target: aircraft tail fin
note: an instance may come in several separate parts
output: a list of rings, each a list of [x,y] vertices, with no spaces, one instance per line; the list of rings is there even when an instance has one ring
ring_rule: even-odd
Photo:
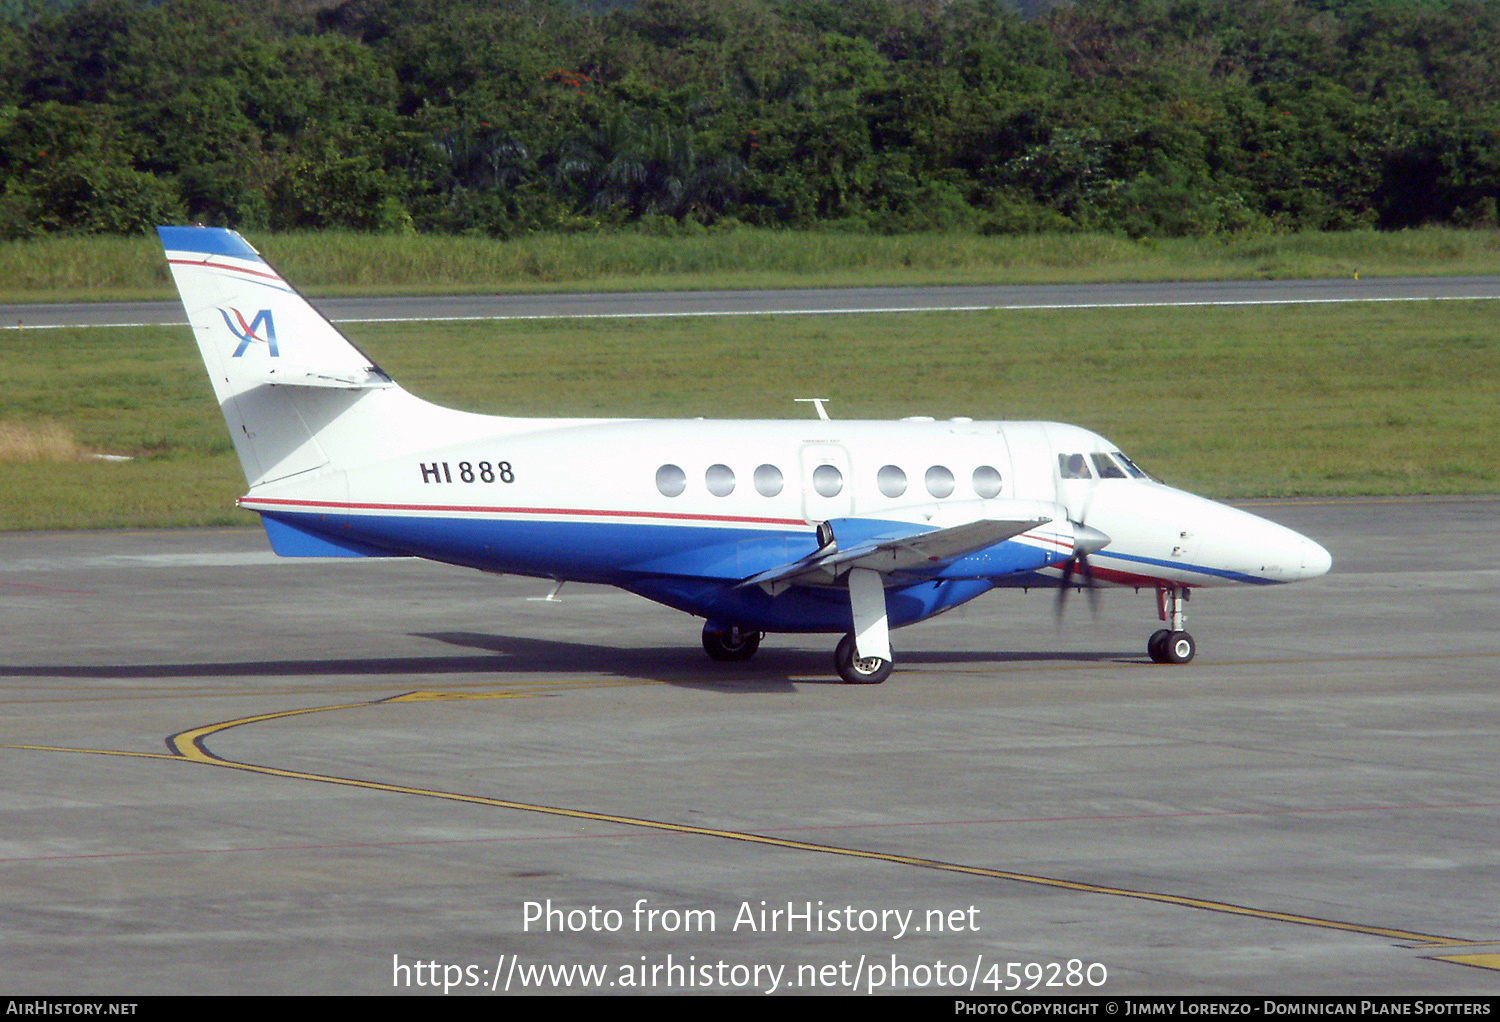
[[[158,227],[172,274],[251,488],[324,468],[331,462],[318,437],[320,426],[345,413],[368,392],[395,388],[390,378],[277,273],[239,233],[225,229],[198,227]]]

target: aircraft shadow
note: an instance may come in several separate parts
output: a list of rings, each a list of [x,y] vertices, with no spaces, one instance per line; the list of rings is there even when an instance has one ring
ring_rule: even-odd
[[[833,669],[829,650],[763,648],[751,662],[714,664],[697,646],[623,647],[469,632],[412,633],[412,635],[483,653],[447,656],[242,660],[211,663],[143,663],[104,665],[0,665],[0,678],[148,679],[281,678],[320,678],[354,676],[435,678],[456,675],[586,674],[635,679],[646,678],[665,683],[726,692],[791,692],[797,684],[842,684]],[[1146,658],[1129,652],[901,651],[897,665],[992,664],[997,665],[1033,662],[1140,663]]]
[[[1126,664],[1149,662],[1144,652],[1096,651],[897,651],[897,664],[936,664],[959,663],[988,664],[1015,664],[1033,662],[1111,663]]]
[[[697,644],[665,647],[624,647],[468,632],[436,633],[416,633],[421,637],[464,647],[489,650],[500,655],[499,668],[507,672],[530,673],[580,672],[628,678],[647,678],[673,685],[729,692],[792,692],[797,684],[817,683],[842,684],[827,657],[808,650],[762,649],[750,663],[716,663],[709,660]]]
[[[626,648],[467,632],[417,633],[422,637],[473,648],[486,649],[505,655],[508,670],[548,671],[565,668],[608,674],[614,673],[706,688],[774,684],[843,684],[833,669],[830,650],[787,649],[763,646],[751,661],[740,664],[711,662],[697,646]],[[1141,663],[1146,656],[1129,652],[913,651],[897,651],[897,670],[903,665],[978,664],[1017,664],[1029,662]]]

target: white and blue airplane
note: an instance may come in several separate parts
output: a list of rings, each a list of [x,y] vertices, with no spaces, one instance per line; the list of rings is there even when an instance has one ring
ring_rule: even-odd
[[[834,664],[847,683],[880,683],[893,669],[889,630],[930,618],[994,589],[1128,587],[1155,591],[1161,622],[1146,650],[1157,663],[1186,663],[1196,654],[1195,640],[1184,630],[1185,602],[1196,587],[1294,582],[1324,574],[1332,562],[1325,548],[1287,528],[1155,481],[1109,441],[1083,428],[1049,422],[831,421],[824,415],[789,421],[542,419],[481,415],[439,407],[407,393],[319,313],[236,232],[205,227],[160,227],[159,235],[249,485],[238,505],[260,514],[274,551],[283,556],[413,556],[500,573],[613,585],[704,619],[702,645],[715,660],[748,660],[767,632],[840,634]]]

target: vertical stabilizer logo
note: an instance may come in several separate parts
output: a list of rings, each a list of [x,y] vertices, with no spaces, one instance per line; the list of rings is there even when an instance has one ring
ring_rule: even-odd
[[[241,341],[231,357],[238,358],[242,356],[252,342],[267,345],[270,357],[279,357],[279,353],[274,323],[270,309],[259,310],[252,321],[247,323],[244,314],[232,307],[228,309],[218,308],[229,330]]]

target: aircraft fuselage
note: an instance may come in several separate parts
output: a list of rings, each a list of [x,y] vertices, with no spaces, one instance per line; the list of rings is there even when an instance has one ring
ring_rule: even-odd
[[[891,625],[907,625],[972,599],[993,587],[1056,587],[1073,549],[1070,522],[1081,522],[1108,535],[1110,544],[1093,555],[1095,581],[1126,586],[1260,584],[1294,581],[1327,570],[1327,553],[1307,539],[1258,517],[1130,473],[1114,446],[1092,432],[1055,423],[946,421],[523,420],[457,414],[444,429],[460,435],[437,447],[417,447],[415,431],[394,434],[371,446],[385,456],[338,470],[316,469],[257,487],[240,504],[264,514],[287,553],[320,538],[358,552],[421,556],[489,571],[616,585],[688,612],[766,632],[848,631],[849,600],[830,587],[773,594],[737,584],[761,571],[811,555],[820,547],[816,525],[832,521],[841,543],[890,534],[912,535],[966,521],[1025,512],[1052,520],[1005,541],[926,570],[914,567],[887,581]],[[1082,455],[1086,478],[1064,478],[1060,460]]]

